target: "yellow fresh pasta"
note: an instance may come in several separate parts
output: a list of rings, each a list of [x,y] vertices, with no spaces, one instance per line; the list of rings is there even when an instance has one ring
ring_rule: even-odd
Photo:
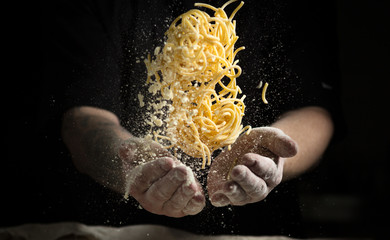
[[[224,11],[225,7],[236,0],[231,0],[219,8],[198,2],[194,6],[206,8],[214,12],[212,16],[198,9],[193,9],[181,15],[173,21],[166,33],[166,41],[163,47],[156,47],[153,58],[149,55],[145,62],[148,73],[147,82],[149,86],[149,91],[155,95],[155,100],[152,104],[155,114],[151,114],[148,123],[155,129],[151,132],[156,140],[169,141],[169,147],[179,148],[190,156],[203,159],[202,168],[211,163],[211,153],[215,150],[232,144],[242,132],[250,130],[250,126],[244,127],[241,122],[244,115],[245,107],[244,101],[245,95],[239,96],[242,92],[235,80],[241,75],[241,69],[235,57],[244,47],[234,48],[238,38],[236,34],[236,21],[232,19],[244,3],[240,3],[229,17]]]
[[[266,92],[269,84],[267,83],[265,83],[265,84],[262,91],[262,101],[266,104],[268,104],[268,101],[266,99]]]

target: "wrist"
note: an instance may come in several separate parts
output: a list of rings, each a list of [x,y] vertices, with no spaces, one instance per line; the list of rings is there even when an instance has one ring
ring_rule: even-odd
[[[141,164],[137,156],[138,155],[139,155],[140,150],[138,150],[142,147],[141,143],[140,138],[135,137],[131,137],[120,141],[118,145],[117,154],[124,164],[126,164],[131,168],[133,168],[138,165]]]
[[[131,137],[124,140],[122,140],[120,144],[118,144],[119,147],[117,151],[118,155],[120,159],[133,167],[137,166],[144,163],[163,157],[173,157],[167,149],[166,149],[160,144],[150,139],[146,138]]]

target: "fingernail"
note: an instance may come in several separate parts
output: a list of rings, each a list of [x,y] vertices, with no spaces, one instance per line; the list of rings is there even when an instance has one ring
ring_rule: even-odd
[[[227,194],[231,194],[235,192],[236,192],[237,188],[237,184],[234,182],[232,182],[228,184],[224,187],[224,193]]]
[[[203,204],[204,200],[205,200],[204,196],[200,191],[196,191],[192,200],[193,201],[198,204]]]
[[[178,168],[175,172],[174,177],[179,181],[184,181],[186,179],[187,175],[187,171],[183,171],[179,169]]]
[[[157,162],[159,163],[161,168],[166,171],[168,171],[172,169],[173,167],[173,162],[171,158],[165,157],[166,158],[162,158]]]
[[[230,202],[228,198],[223,194],[214,194],[211,198],[210,200],[213,205],[217,207],[222,207],[228,205]]]
[[[195,194],[196,191],[194,189],[192,185],[188,186],[184,186],[183,184],[183,192],[186,196],[190,196]]]
[[[239,181],[245,178],[246,174],[246,172],[241,169],[237,168],[234,168],[232,171],[232,176],[234,179]]]
[[[198,199],[192,198],[194,199],[191,199],[187,206],[183,211],[183,213],[190,215],[194,215],[198,213],[203,209],[204,205],[204,201],[199,201]]]

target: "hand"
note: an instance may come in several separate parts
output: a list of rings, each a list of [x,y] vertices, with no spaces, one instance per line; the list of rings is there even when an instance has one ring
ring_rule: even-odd
[[[284,158],[295,156],[297,152],[297,145],[292,139],[277,128],[268,127],[254,128],[248,135],[244,134],[237,139],[230,150],[225,149],[213,162],[208,177],[208,189],[211,202],[214,206],[239,205],[243,205],[263,200],[269,193],[274,188],[281,182],[283,175]]]
[[[132,161],[138,165],[128,171],[126,189],[126,191],[140,203],[143,208],[152,213],[174,217],[182,217],[188,215],[194,215],[200,212],[205,206],[205,198],[201,186],[194,176],[192,170],[173,158],[166,149],[159,144],[155,142],[142,139],[133,139],[127,144],[123,144],[119,151],[120,158],[128,160],[132,158]]]

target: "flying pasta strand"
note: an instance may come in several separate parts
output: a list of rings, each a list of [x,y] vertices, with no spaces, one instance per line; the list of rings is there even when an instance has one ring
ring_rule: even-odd
[[[241,91],[236,82],[242,71],[235,57],[245,47],[233,48],[238,39],[236,32],[236,24],[233,18],[244,3],[240,3],[229,17],[223,9],[236,0],[229,0],[220,9],[204,3],[194,3],[198,7],[204,7],[214,12],[214,17],[198,9],[192,9],[176,18],[165,33],[167,39],[162,50],[156,48],[154,59],[149,55],[145,62],[148,73],[147,82],[150,86],[148,91],[154,94],[160,93],[161,97],[156,96],[157,102],[163,102],[170,106],[168,112],[163,120],[163,130],[153,131],[154,139],[170,140],[169,147],[178,147],[191,157],[202,158],[202,170],[206,164],[210,165],[212,152],[216,150],[233,144],[239,135],[244,132],[249,133],[250,126],[243,127],[241,122],[244,115],[245,105],[243,101],[245,97],[237,98]],[[153,129],[157,126],[153,121],[148,121]],[[157,122],[161,125],[161,121]]]

